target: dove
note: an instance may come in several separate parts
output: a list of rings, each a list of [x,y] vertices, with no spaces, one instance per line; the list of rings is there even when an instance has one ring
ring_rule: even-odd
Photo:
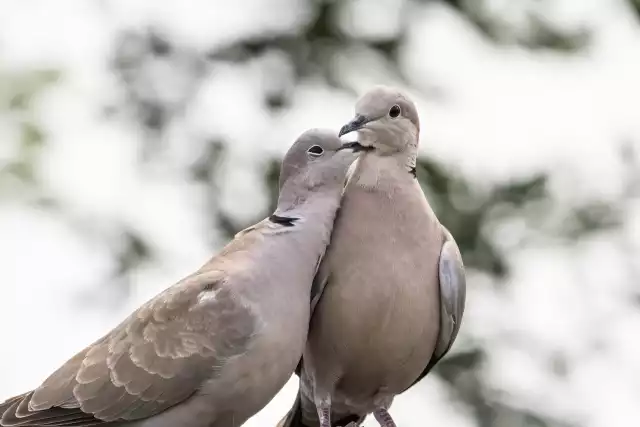
[[[416,178],[416,164],[420,126],[416,106],[407,96],[393,88],[378,86],[362,96],[355,105],[356,117],[340,129],[340,136],[357,130],[358,140],[344,146],[360,153],[348,178],[329,246],[314,280],[312,295],[312,314],[307,344],[297,372],[300,377],[299,391],[293,407],[278,425],[282,427],[304,427],[357,426],[371,413],[382,427],[396,426],[388,410],[395,398],[422,379],[449,350],[458,334],[465,306],[466,282],[462,257],[453,236],[439,221],[429,204]]]
[[[306,341],[310,312],[309,300],[312,281],[329,239],[336,211],[339,206],[348,168],[356,157],[351,150],[342,150],[342,143],[334,131],[313,129],[301,134],[282,161],[277,208],[269,217],[237,234],[221,251],[198,270],[145,303],[111,331],[72,357],[34,390],[9,399],[0,405],[0,426],[63,426],[238,427],[265,406],[290,378],[302,355]]]

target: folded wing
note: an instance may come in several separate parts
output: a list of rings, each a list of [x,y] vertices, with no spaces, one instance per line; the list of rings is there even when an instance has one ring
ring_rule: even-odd
[[[232,289],[219,274],[203,272],[189,277],[146,303],[108,334],[76,355],[55,372],[37,390],[8,400],[0,405],[0,426],[84,426],[141,419],[153,416],[188,398],[198,390],[203,381],[219,375],[229,357],[243,353],[256,328],[256,318],[251,308],[234,295]]]

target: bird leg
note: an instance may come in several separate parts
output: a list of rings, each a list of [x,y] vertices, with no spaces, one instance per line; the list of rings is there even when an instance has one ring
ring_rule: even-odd
[[[326,401],[322,401],[321,403],[317,405],[317,410],[319,421],[319,427],[331,427],[330,412],[331,414],[331,406],[330,402]]]
[[[379,424],[382,427],[396,427],[396,425],[391,416],[386,409],[382,408],[375,410],[373,414],[376,420]]]

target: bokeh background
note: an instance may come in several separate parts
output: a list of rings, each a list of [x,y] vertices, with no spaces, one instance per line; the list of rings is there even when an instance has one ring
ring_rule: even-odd
[[[355,97],[379,82],[404,88],[418,103],[423,128],[418,176],[440,219],[456,236],[468,269],[469,294],[463,328],[451,354],[430,377],[396,400],[392,412],[401,426],[600,427],[635,425],[640,417],[640,174],[637,152],[640,147],[640,2],[636,0],[364,0],[324,1],[300,0],[1,0],[0,5],[0,393],[2,399],[38,385],[60,363],[115,325],[141,303],[197,268],[238,230],[267,215],[273,205],[280,157],[298,134],[310,127],[338,128],[352,116]],[[246,424],[253,427],[273,425],[291,405],[297,384],[292,379],[271,404]]]

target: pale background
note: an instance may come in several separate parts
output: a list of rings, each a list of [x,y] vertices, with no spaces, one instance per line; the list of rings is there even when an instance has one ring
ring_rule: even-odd
[[[351,117],[356,96],[377,82],[404,87],[417,100],[422,122],[422,159],[417,173],[440,217],[459,241],[468,269],[469,296],[462,332],[451,354],[435,373],[395,401],[392,412],[400,426],[561,426],[606,427],[636,425],[640,416],[640,222],[638,150],[640,139],[640,5],[634,0],[362,0],[358,1],[242,0],[0,0],[0,381],[0,400],[34,387],[70,356],[119,322],[141,303],[198,267],[237,230],[267,214],[273,200],[279,158],[296,136],[309,127],[339,127]],[[247,426],[272,426],[292,403],[296,385],[294,380]]]

